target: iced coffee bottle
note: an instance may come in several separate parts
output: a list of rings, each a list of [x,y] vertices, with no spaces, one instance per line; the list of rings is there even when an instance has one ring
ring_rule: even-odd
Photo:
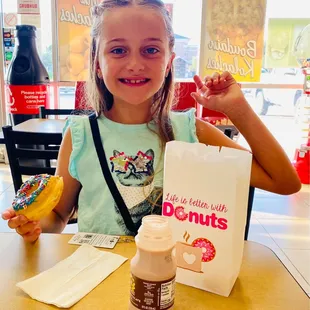
[[[161,216],[151,215],[143,218],[141,226],[135,239],[137,248],[136,254],[131,261],[131,272],[130,301],[129,310],[139,309],[160,310],[173,309],[175,292],[176,261],[172,251],[174,247],[174,243],[172,237],[172,233],[168,223],[167,219]]]

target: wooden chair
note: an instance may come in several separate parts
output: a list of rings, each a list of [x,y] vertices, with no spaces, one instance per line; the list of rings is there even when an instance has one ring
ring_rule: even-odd
[[[62,135],[57,133],[38,133],[14,131],[11,126],[3,126],[3,130],[10,168],[15,191],[16,193],[23,183],[22,179],[22,175],[28,175],[28,176],[47,173],[54,176],[56,168],[52,167],[47,167],[44,161],[53,159],[57,160],[58,156],[58,149],[46,149],[39,146],[50,145],[60,145],[62,140]],[[71,218],[68,223],[69,224],[77,222],[76,218]],[[32,148],[34,144],[37,148]],[[22,144],[22,147],[18,146]],[[28,144],[30,148],[27,148]]]

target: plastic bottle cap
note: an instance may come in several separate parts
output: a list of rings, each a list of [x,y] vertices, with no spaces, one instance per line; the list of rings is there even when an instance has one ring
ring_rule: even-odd
[[[167,218],[157,215],[151,215],[145,216],[142,220],[142,224],[138,230],[138,234],[135,239],[137,246],[145,250],[156,251],[164,251],[173,248],[175,244],[174,245],[171,229]]]
[[[29,30],[27,31],[32,30],[37,30],[36,26],[32,25],[28,25],[22,24],[24,25],[18,25],[16,26],[16,30]]]
[[[35,26],[29,25],[17,25],[16,27],[17,35],[16,33],[17,38],[26,37],[36,37],[36,32],[37,28]]]

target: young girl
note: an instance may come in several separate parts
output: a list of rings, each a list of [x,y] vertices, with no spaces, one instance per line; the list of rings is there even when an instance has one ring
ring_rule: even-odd
[[[170,112],[173,98],[173,84],[174,36],[170,18],[161,0],[106,0],[94,8],[93,13],[90,77],[88,99],[97,112],[99,129],[107,159],[108,168],[135,224],[144,216],[151,213],[160,213],[161,197],[163,182],[163,156],[166,142],[174,139],[189,142],[200,142],[210,145],[242,148],[213,126],[195,118],[194,109],[182,113]],[[118,209],[103,176],[93,140],[88,117],[74,116],[68,121],[60,150],[56,174],[64,178],[64,190],[60,202],[50,215],[39,222],[30,222],[23,216],[16,216],[12,208],[5,211],[2,216],[26,241],[35,241],[42,231],[60,233],[66,225],[76,205],[78,208],[78,225],[80,231],[121,235],[130,234]],[[199,92],[191,94],[198,103],[206,107],[226,114],[246,139],[250,146],[253,154],[251,185],[269,191],[282,194],[290,194],[300,190],[300,182],[288,159],[280,146],[253,111],[245,99],[240,88],[228,72],[221,74],[215,73],[202,82],[197,75],[194,79]]]

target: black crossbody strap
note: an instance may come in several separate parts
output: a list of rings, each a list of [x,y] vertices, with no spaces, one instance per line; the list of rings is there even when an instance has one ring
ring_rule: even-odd
[[[96,114],[89,115],[89,120],[91,128],[93,139],[97,154],[106,183],[107,184],[117,206],[122,216],[127,229],[136,234],[137,234],[137,230],[136,226],[133,222],[127,207],[114,181],[109,168],[100,135]]]

